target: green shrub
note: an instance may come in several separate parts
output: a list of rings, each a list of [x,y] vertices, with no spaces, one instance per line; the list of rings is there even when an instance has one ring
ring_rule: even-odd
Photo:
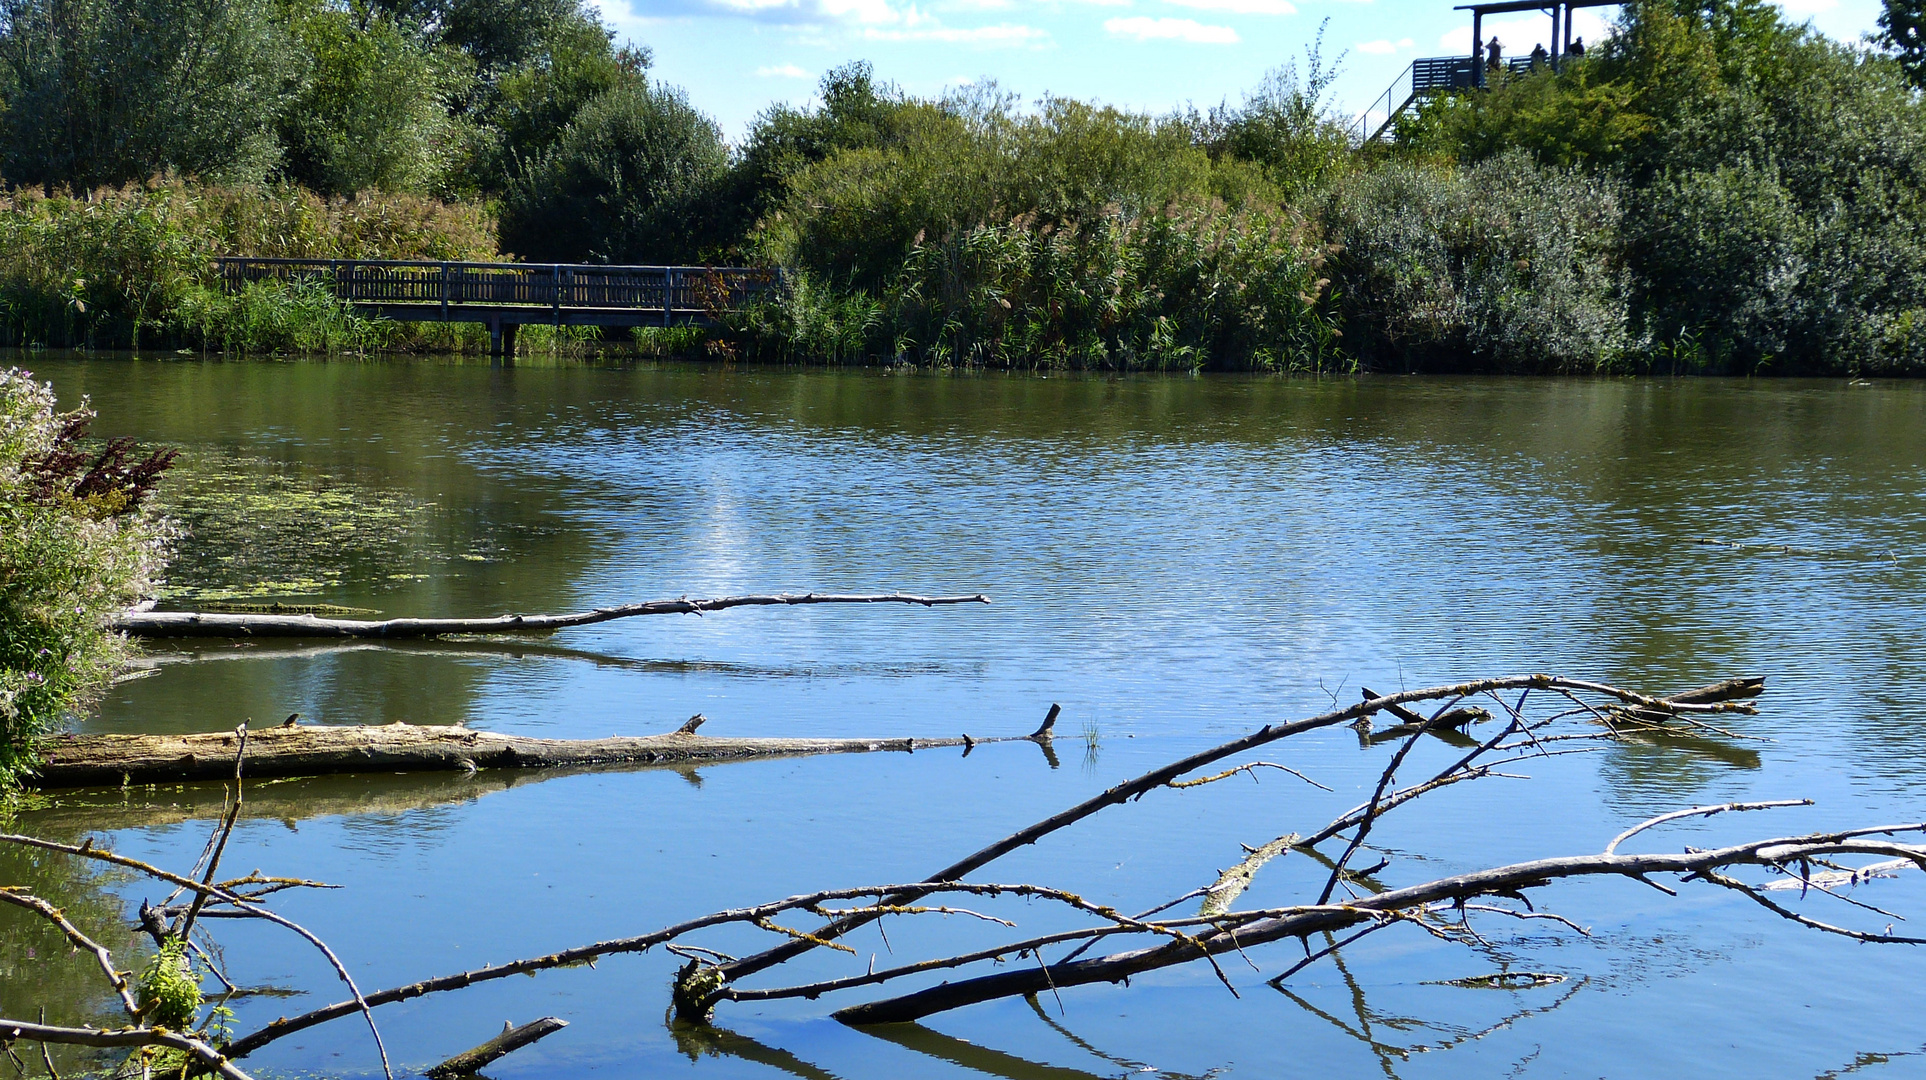
[[[362,317],[348,304],[338,299],[323,281],[303,280],[291,282],[252,282],[235,292],[199,287],[185,296],[173,315],[182,330],[205,348],[232,353],[364,353],[380,348],[396,338],[396,324]]]
[[[1629,326],[1618,192],[1611,183],[1537,165],[1518,151],[1469,168],[1396,162],[1353,178],[1331,198],[1326,214],[1331,238],[1341,249],[1335,272],[1350,352],[1371,366],[1399,370],[1593,371],[1615,367],[1635,344]]]
[[[832,361],[874,359],[942,365],[1119,369],[1218,367],[1316,371],[1337,363],[1335,324],[1324,300],[1323,250],[1307,223],[1280,209],[1228,212],[1220,203],[1190,202],[1143,215],[1116,208],[1062,226],[1029,218],[916,244],[878,295],[826,288],[804,273],[784,303],[784,321],[739,328],[778,338],[784,351]]]
[[[125,639],[110,629],[109,619],[147,594],[163,567],[165,530],[144,505],[144,498],[172,460],[171,451],[134,459],[129,442],[118,440],[96,454],[81,450],[89,412],[58,413],[52,389],[18,369],[0,372],[0,786],[11,786],[32,766],[35,739],[93,700],[108,683],[126,652]]]

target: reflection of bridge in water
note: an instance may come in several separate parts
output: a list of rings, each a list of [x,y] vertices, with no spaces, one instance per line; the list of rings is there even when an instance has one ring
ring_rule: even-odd
[[[512,354],[519,325],[639,327],[712,324],[718,315],[744,306],[776,288],[777,271],[739,267],[633,266],[426,261],[223,258],[216,260],[223,286],[231,292],[257,281],[318,281],[363,314],[399,321],[480,323],[489,327],[492,355]]]
[[[1472,11],[1472,46],[1469,55],[1416,59],[1353,123],[1352,134],[1360,143],[1379,139],[1406,110],[1419,101],[1438,94],[1482,88],[1487,84],[1491,67],[1484,54],[1483,19],[1485,15],[1529,11],[1547,12],[1552,19],[1548,52],[1540,59],[1518,54],[1500,64],[1508,76],[1526,75],[1540,65],[1556,71],[1573,51],[1573,13],[1576,9],[1615,5],[1621,0],[1512,0],[1461,5],[1455,9]],[[1529,51],[1513,48],[1514,53]]]

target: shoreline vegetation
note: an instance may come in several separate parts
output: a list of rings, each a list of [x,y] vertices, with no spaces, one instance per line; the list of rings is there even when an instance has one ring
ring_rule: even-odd
[[[509,19],[481,0],[337,6],[320,0],[218,0],[187,6],[144,0],[0,0],[0,179],[0,346],[195,349],[233,354],[482,351],[481,326],[391,323],[358,316],[316,283],[219,288],[215,255],[764,265],[784,270],[785,292],[706,331],[528,327],[525,352],[1029,369],[1910,375],[1926,372],[1926,111],[1902,38],[1854,46],[1831,41],[1760,0],[1634,0],[1607,39],[1558,70],[1493,76],[1493,87],[1433,97],[1405,114],[1385,139],[1358,145],[1328,95],[1334,72],[1317,43],[1235,103],[1152,116],[1054,96],[1025,103],[989,84],[918,99],[851,63],[824,76],[816,105],[769,107],[735,146],[682,92],[652,79],[647,49],[623,45],[577,0],[516,0]],[[155,41],[218,41],[201,66],[161,64]],[[136,23],[153,41],[121,41]]]

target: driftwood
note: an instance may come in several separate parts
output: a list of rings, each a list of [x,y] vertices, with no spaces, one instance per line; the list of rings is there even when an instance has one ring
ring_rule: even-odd
[[[930,875],[926,880],[933,884],[955,881],[1006,855],[1112,806],[1120,805],[1220,760],[1306,732],[1351,723],[1397,706],[1444,700],[1436,715],[1446,715],[1470,698],[1512,690],[1542,690],[1570,696],[1584,692],[1599,695],[1618,705],[1639,706],[1672,714],[1753,711],[1750,705],[1731,703],[1677,703],[1592,682],[1537,674],[1480,680],[1385,695],[1289,724],[1265,725],[1257,731],[1152,770],[1008,836]],[[880,915],[859,914],[837,921],[762,952],[723,963],[712,970],[721,979],[709,1003],[728,996],[730,983],[781,963],[876,920]],[[701,995],[684,995],[677,1003],[684,1019],[700,1020],[709,1014]],[[915,889],[889,896],[886,905],[909,905],[929,893]],[[1419,725],[1412,738],[1434,729],[1430,722]],[[1517,731],[1516,720],[1498,738]],[[1367,827],[1376,811],[1371,812],[1360,827]]]
[[[1133,974],[1195,962],[1207,963],[1233,994],[1237,990],[1215,957],[1236,950],[1255,967],[1259,945],[1289,939],[1302,942],[1304,956],[1267,981],[1279,990],[1294,973],[1379,930],[1409,925],[1446,940],[1489,946],[1470,916],[1549,921],[1583,934],[1577,923],[1525,901],[1525,893],[1564,879],[1625,877],[1675,895],[1659,875],[1731,889],[1794,924],[1864,942],[1926,944],[1926,939],[1820,920],[1792,905],[1842,901],[1885,922],[1898,916],[1838,892],[1906,865],[1926,868],[1926,844],[1896,840],[1926,833],[1926,822],[1872,826],[1646,854],[1621,851],[1632,838],[1681,819],[1804,805],[1804,799],[1700,806],[1658,815],[1617,834],[1597,854],[1561,855],[1435,878],[1423,867],[1397,887],[1377,880],[1395,855],[1375,848],[1376,864],[1359,870],[1348,865],[1389,812],[1430,792],[1461,782],[1514,774],[1498,771],[1514,763],[1592,749],[1626,737],[1613,712],[1628,707],[1665,715],[1672,726],[1711,733],[1710,716],[1755,711],[1742,701],[1651,697],[1583,681],[1538,675],[1484,680],[1387,695],[1298,722],[1267,727],[1144,774],[1004,838],[922,881],[830,889],[703,915],[648,932],[443,975],[364,994],[318,938],[261,905],[268,892],[320,883],[255,875],[217,882],[215,868],[239,805],[224,815],[201,866],[179,875],[101,848],[5,834],[0,841],[106,862],[176,887],[193,900],[142,908],[143,923],[158,939],[190,917],[266,919],[297,933],[324,951],[353,996],[216,1044],[207,1028],[177,1036],[144,1025],[136,1009],[125,1046],[179,1037],[199,1040],[198,1067],[241,1080],[231,1062],[298,1031],[358,1013],[369,1020],[381,1005],[662,946],[687,959],[673,990],[677,1014],[698,1019],[720,1002],[807,998],[990,962],[1000,969],[843,1009],[833,1015],[854,1025],[906,1021],[977,1002],[1127,979]],[[960,876],[1099,811],[1165,788],[1182,790],[1281,765],[1257,761],[1186,779],[1222,759],[1296,734],[1383,714],[1408,730],[1366,801],[1317,830],[1286,835],[1255,849],[1212,883],[1133,916],[1044,884],[964,882]],[[748,988],[735,981],[814,947],[846,948],[833,939],[875,920],[930,914],[965,916],[1013,927],[1002,915],[950,906],[938,897],[1007,898],[1052,905],[1076,915],[1077,926],[960,953],[791,986]],[[1402,785],[1395,776],[1414,747],[1473,698],[1490,709],[1496,730],[1436,773]],[[1330,870],[1322,890],[1306,903],[1252,910],[1233,909],[1239,894],[1268,863],[1297,852]],[[738,961],[682,940],[696,932],[724,926],[753,926],[781,937],[783,945]],[[54,923],[78,948],[94,952],[109,986],[122,986],[112,958],[49,904],[20,890],[6,890],[4,902]],[[70,1030],[43,1025],[21,1026],[19,1037],[59,1042]],[[1083,959],[1083,951],[1121,936],[1149,943]],[[786,927],[776,917],[809,913],[826,921],[815,930]],[[1158,916],[1186,899],[1206,900],[1196,916]],[[1840,867],[1839,856],[1878,856],[1880,863]],[[1345,842],[1343,853],[1330,857],[1314,846],[1333,839]],[[1042,951],[1057,944],[1075,949],[1052,963]],[[1783,895],[1780,881],[1797,882],[1799,896]],[[1313,952],[1314,935],[1330,943]]]
[[[979,743],[1050,740],[1054,714],[1034,734],[1020,737],[859,738],[715,737],[696,733],[704,718],[697,715],[675,732],[659,735],[583,740],[544,739],[480,731],[461,726],[420,726],[401,723],[372,726],[329,726],[290,724],[247,732],[245,767],[248,777],[263,778],[342,773],[546,768],[614,763],[697,764],[787,756],[915,750],[962,746],[967,752]],[[41,741],[38,781],[44,787],[80,787],[230,778],[233,774],[240,740],[235,731],[184,735],[140,734],[67,735]]]
[[[456,1077],[472,1075],[494,1061],[524,1046],[529,1045],[567,1026],[567,1022],[555,1017],[545,1017],[516,1028],[506,1023],[501,1034],[476,1047],[450,1058],[426,1071],[425,1075],[436,1080],[451,1080]]]
[[[148,638],[201,637],[376,638],[397,639],[460,635],[546,634],[561,629],[641,616],[665,614],[699,614],[738,607],[892,603],[926,607],[991,603],[985,595],[928,597],[905,594],[826,594],[809,593],[735,596],[700,600],[678,599],[599,608],[571,614],[508,615],[491,618],[404,618],[373,620],[323,618],[310,614],[232,613],[131,610],[115,619],[114,628],[131,636]]]

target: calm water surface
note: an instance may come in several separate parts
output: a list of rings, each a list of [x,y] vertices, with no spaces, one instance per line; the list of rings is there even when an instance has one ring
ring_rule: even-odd
[[[1661,847],[1926,816],[1926,385],[1835,382],[1115,379],[395,362],[243,364],[33,355],[21,361],[101,413],[96,429],[184,447],[167,498],[187,529],[165,602],[292,599],[415,615],[565,610],[599,602],[781,590],[988,592],[994,606],[931,610],[799,609],[635,620],[569,631],[542,643],[354,647],[208,644],[156,649],[84,729],[186,732],[302,715],[323,723],[450,723],[565,738],[660,732],[701,711],[717,734],[1021,735],[1056,701],[1064,705],[1055,763],[1028,745],[557,776],[357,777],[258,785],[225,865],[326,879],[342,889],[287,897],[281,908],[328,938],[366,989],[635,932],[709,910],[826,886],[909,879],[1152,765],[1359,692],[1541,669],[1664,691],[1743,673],[1772,678],[1762,715],[1737,721],[1757,741],[1615,748],[1430,798],[1378,832],[1393,884],[1525,857],[1595,851],[1627,824],[1670,808],[1736,799],[1812,797],[1815,808],[1682,824],[1652,838]],[[556,1014],[572,1027],[489,1068],[496,1080],[558,1076],[830,1077],[1709,1076],[1926,1076],[1921,953],[1801,933],[1732,894],[1591,881],[1544,892],[1592,937],[1538,924],[1486,927],[1489,949],[1449,946],[1413,930],[1380,933],[1272,991],[1242,960],[1225,964],[1241,999],[1200,968],[946,1014],[925,1026],[859,1033],[826,1018],[864,995],[722,1008],[714,1031],[678,1033],[663,1021],[674,957],[653,953],[388,1007],[379,1013],[396,1064],[416,1070],[522,1020]],[[1277,778],[1152,795],[1008,858],[989,877],[1047,881],[1124,908],[1144,908],[1204,883],[1254,845],[1353,805],[1387,758],[1341,729],[1274,751],[1336,793]],[[135,789],[67,800],[20,825],[185,868],[220,810],[219,788]],[[234,1001],[241,1031],[340,997],[323,961],[278,931],[228,922],[217,927],[235,981],[265,991]],[[0,1011],[114,1022],[85,967],[38,929],[0,918]],[[100,927],[154,890],[62,861],[1,851],[3,869]],[[995,928],[959,918],[856,934],[858,957],[810,956],[788,974],[815,977],[986,941]],[[345,1020],[287,1039],[249,1060],[262,1074],[379,1074],[365,1027]],[[1322,870],[1293,855],[1259,877],[1251,904],[1294,901]],[[1508,967],[1564,974],[1564,984],[1516,992],[1443,985]],[[1926,912],[1926,874],[1859,894],[1883,906]],[[736,953],[760,945],[752,931],[702,939]],[[1253,955],[1268,974],[1294,960],[1294,945]],[[1026,933],[1062,921],[1041,908],[1021,912]],[[1882,920],[1837,904],[1818,916]]]

